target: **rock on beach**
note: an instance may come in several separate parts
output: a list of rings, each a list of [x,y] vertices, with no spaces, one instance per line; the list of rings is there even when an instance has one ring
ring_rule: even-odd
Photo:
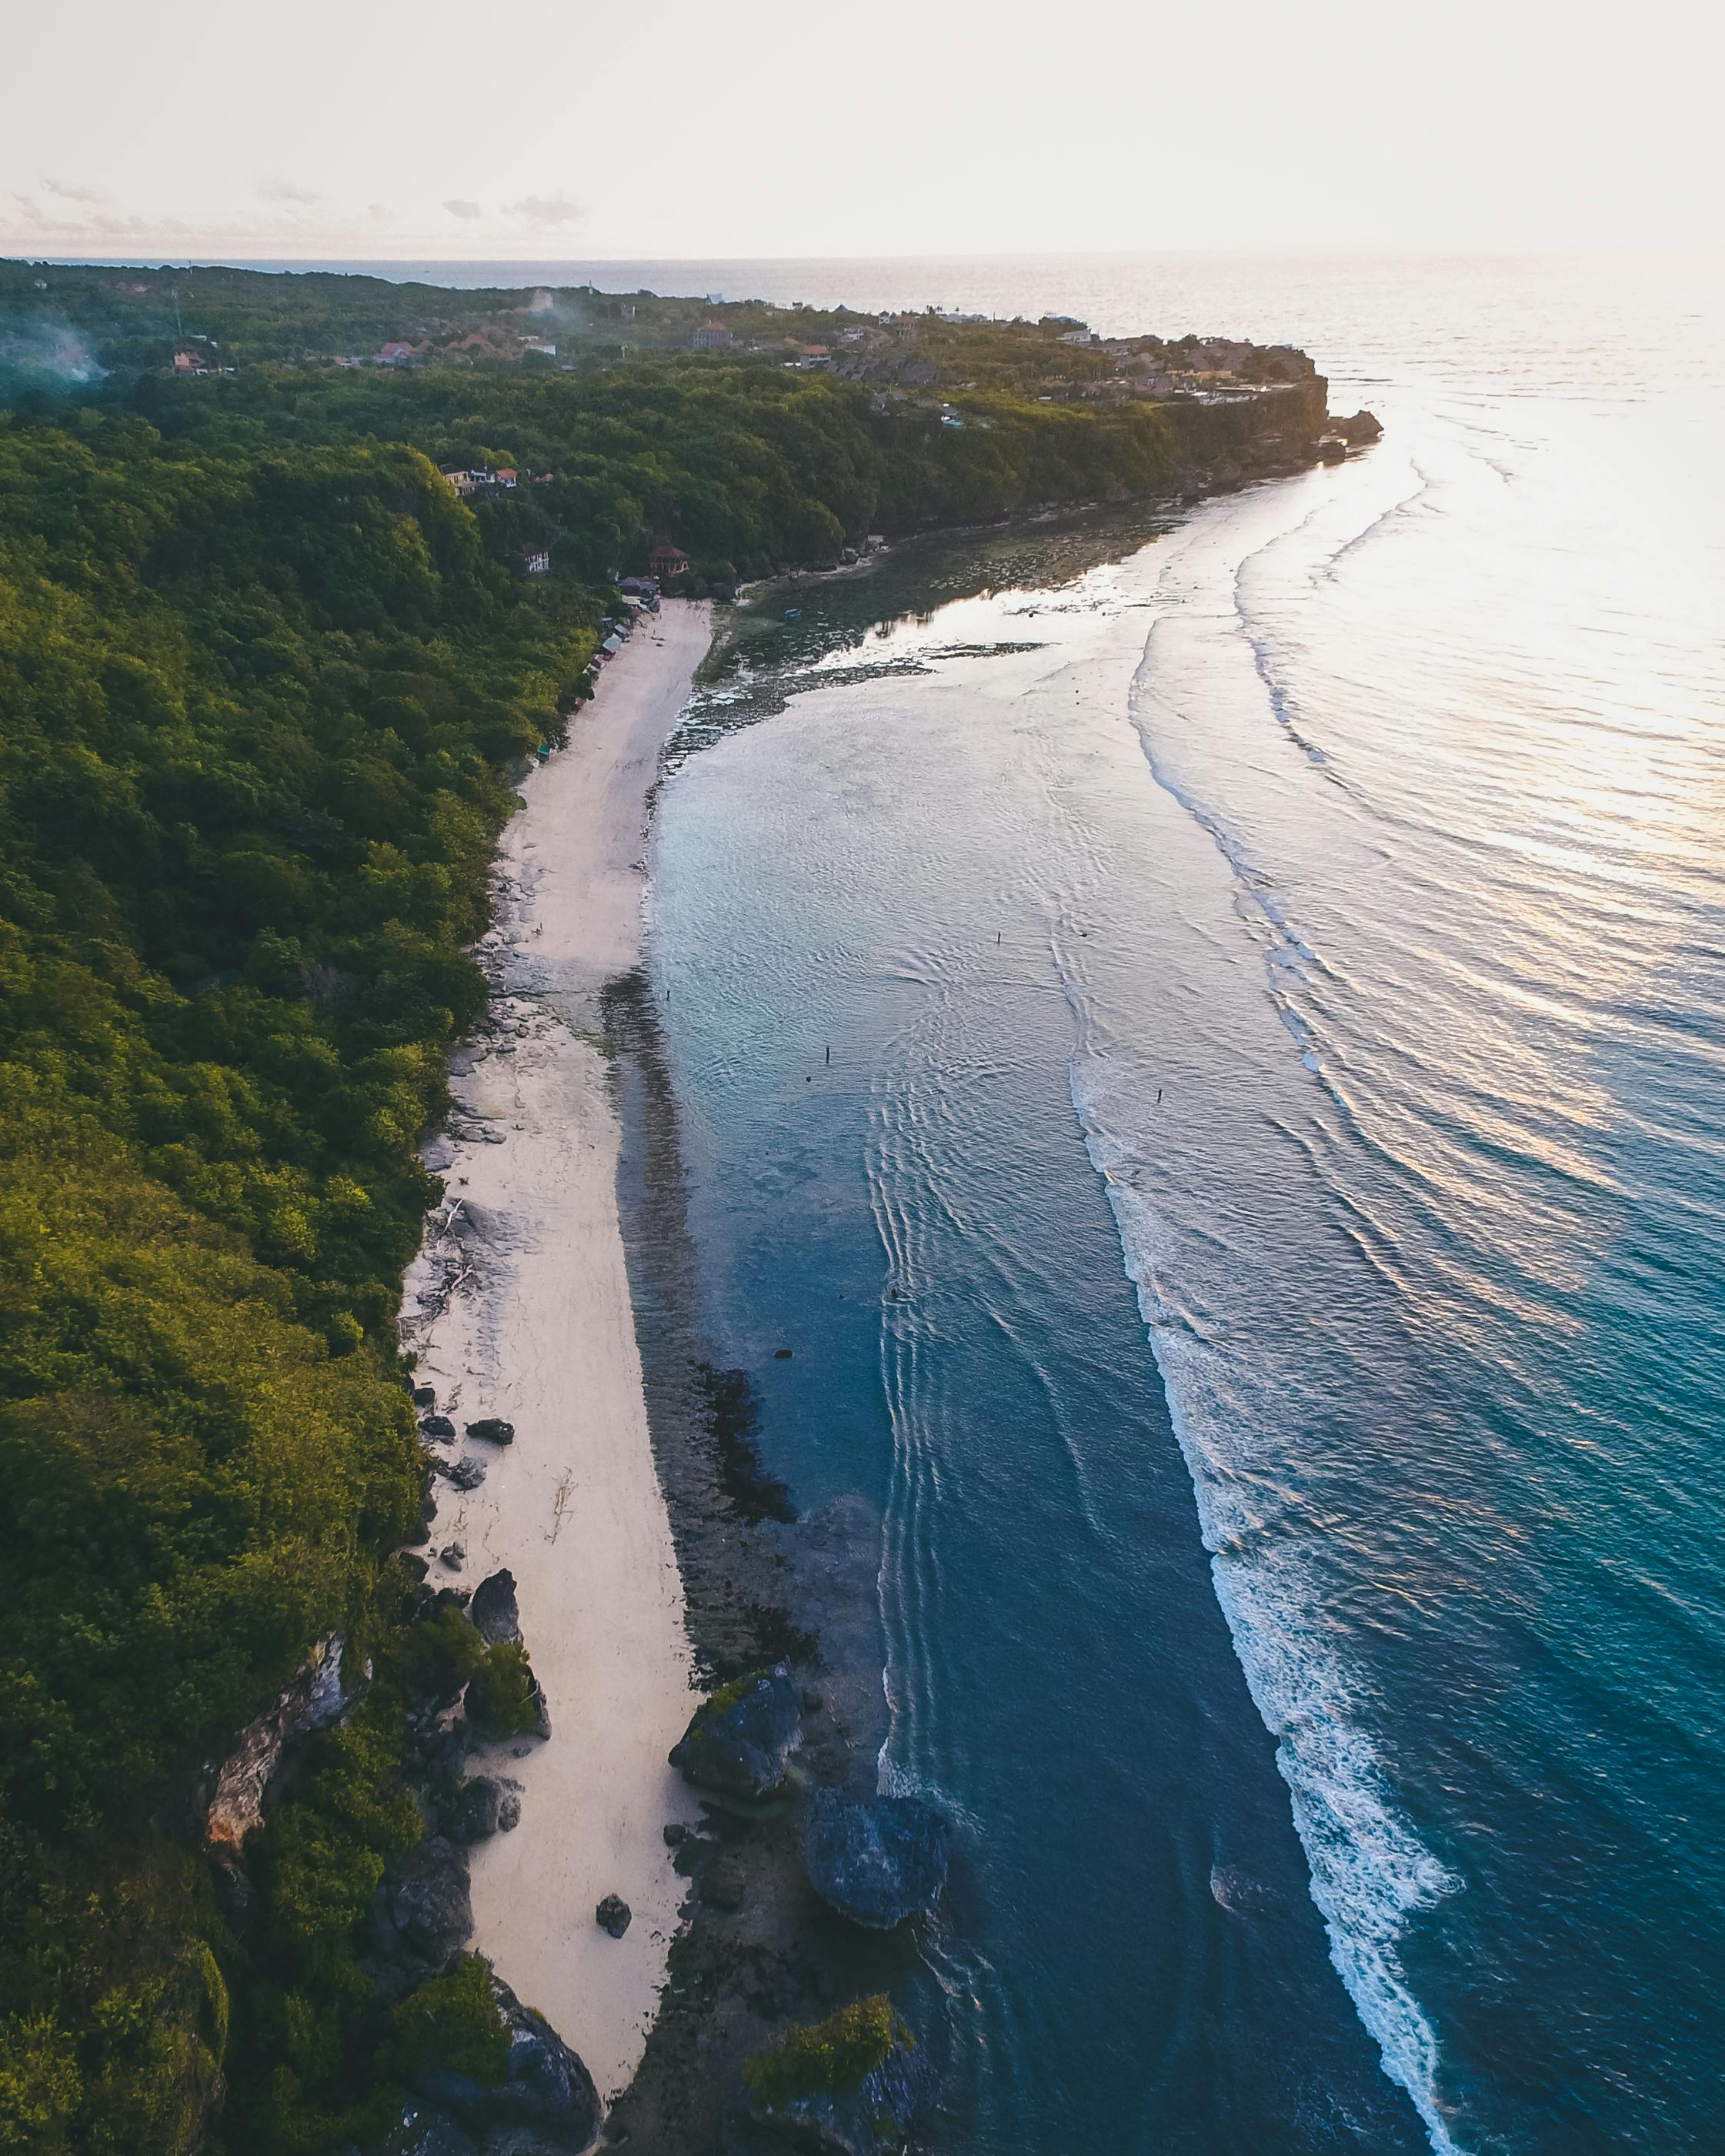
[[[506,1568],[490,1575],[475,1589],[469,1614],[475,1628],[490,1645],[519,1642],[521,1638],[515,1578]]]
[[[691,1784],[735,1797],[757,1798],[770,1794],[782,1786],[790,1754],[801,1741],[801,1712],[798,1690],[782,1663],[772,1670],[725,1685],[696,1712],[682,1739],[670,1750],[670,1761]]]

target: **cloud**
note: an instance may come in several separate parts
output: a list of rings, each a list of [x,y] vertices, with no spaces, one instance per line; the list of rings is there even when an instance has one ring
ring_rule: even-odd
[[[566,226],[578,221],[582,214],[580,206],[566,196],[544,197],[528,195],[518,202],[503,205],[505,213],[521,218],[533,224],[547,227]]]
[[[316,205],[322,198],[316,192],[307,189],[278,177],[267,177],[257,182],[255,192],[262,200],[311,207]]]
[[[33,227],[49,223],[40,206],[32,197],[21,193],[14,193],[13,199],[19,204],[24,220]]]
[[[477,203],[459,198],[446,199],[442,205],[448,213],[459,219],[470,220],[480,218],[484,213],[482,206]]]
[[[89,205],[99,204],[104,198],[95,192],[49,177],[44,177],[40,183],[45,192],[66,201]]]
[[[397,213],[393,208],[387,205],[374,202],[367,205],[367,218],[375,224],[389,224],[397,222]]]

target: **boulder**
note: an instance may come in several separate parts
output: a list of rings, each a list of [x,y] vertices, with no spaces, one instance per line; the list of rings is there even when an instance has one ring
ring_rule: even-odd
[[[466,1424],[468,1436],[499,1445],[506,1445],[513,1442],[516,1435],[513,1423],[498,1418],[485,1418]]]
[[[454,1843],[441,1835],[430,1836],[390,1862],[368,1912],[372,1945],[381,1959],[413,1974],[413,1979],[439,1972],[466,1943],[473,1927],[465,1855]]]
[[[743,2070],[753,2118],[811,2156],[896,2156],[907,2146],[912,2125],[932,2091],[932,2076],[907,2026],[884,1995],[855,2002],[814,2026],[794,2029],[772,2051],[747,2061]]]
[[[482,1774],[457,1783],[439,1807],[439,1821],[443,1833],[454,1841],[470,1845],[518,1825],[521,1808],[519,1794],[494,1776]]]
[[[434,1414],[422,1417],[419,1424],[420,1432],[425,1436],[438,1441],[447,1441],[455,1438],[457,1432],[454,1422],[446,1416]]]
[[[420,1385],[411,1389],[412,1401],[416,1409],[425,1410],[434,1410],[436,1406],[436,1394],[434,1388],[429,1385]]]
[[[521,1635],[514,1575],[506,1568],[488,1576],[475,1589],[469,1614],[476,1629],[489,1645],[519,1642]]]
[[[439,1562],[449,1570],[459,1570],[465,1563],[466,1555],[465,1546],[458,1543],[451,1543],[439,1552]]]
[[[670,1752],[670,1762],[692,1784],[731,1796],[757,1798],[773,1793],[783,1784],[789,1756],[801,1739],[801,1712],[798,1689],[783,1663],[770,1671],[735,1681],[720,1689],[696,1712],[682,1739]]]
[[[506,2074],[502,2084],[490,2087],[433,2059],[413,2076],[413,2089],[454,2121],[489,2156],[578,2156],[591,2146],[598,2131],[602,2113],[596,2088],[582,2061],[539,2014],[524,2005],[494,1973],[490,1983],[507,2030],[509,2046]]]
[[[819,1790],[812,1799],[804,1836],[805,1864],[810,1883],[823,1900],[855,1923],[872,1930],[887,1930],[932,1906],[946,1883],[951,1830],[944,1816],[918,1798],[885,1796],[855,1801],[832,1790]]]
[[[632,1917],[630,1906],[619,1896],[614,1893],[607,1896],[598,1904],[595,1912],[595,1922],[614,1939],[620,1939],[627,1931]]]
[[[1381,422],[1368,410],[1363,409],[1350,417],[1333,419],[1331,424],[1334,431],[1353,446],[1368,444],[1380,439],[1384,431]]]
[[[464,1455],[449,1462],[439,1462],[439,1470],[455,1489],[465,1491],[473,1489],[484,1481],[486,1471],[485,1462],[472,1455]]]

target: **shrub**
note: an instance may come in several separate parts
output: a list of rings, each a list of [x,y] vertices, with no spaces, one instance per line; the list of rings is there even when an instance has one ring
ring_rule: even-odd
[[[906,2024],[884,1993],[851,2003],[820,2022],[793,2028],[776,2046],[745,2061],[744,2077],[756,2101],[767,2108],[778,2108],[800,2099],[820,2096],[843,2096],[854,2092],[870,2073],[886,2061],[896,2044],[914,2050],[914,2040]]]
[[[488,2087],[497,2087],[507,2077],[509,2035],[492,1988],[489,1968],[478,1955],[465,1955],[447,1974],[425,1982],[393,2010],[379,2063],[386,2071],[408,2080],[429,2060]]]
[[[469,1718],[490,1735],[499,1738],[536,1733],[540,1726],[540,1706],[526,1647],[506,1642],[488,1649],[469,1685],[465,1701]]]

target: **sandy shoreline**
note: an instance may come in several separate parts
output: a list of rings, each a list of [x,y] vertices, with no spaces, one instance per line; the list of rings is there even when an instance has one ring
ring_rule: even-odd
[[[706,606],[669,601],[603,674],[594,701],[572,721],[570,745],[531,776],[500,850],[498,924],[483,952],[497,987],[497,1032],[455,1059],[451,1135],[427,1156],[447,1181],[446,1229],[431,1236],[407,1278],[403,1338],[457,1429],[485,1415],[507,1418],[518,1435],[506,1450],[464,1439],[441,1451],[484,1458],[486,1479],[465,1495],[439,1478],[432,1582],[469,1587],[501,1567],[516,1575],[522,1630],[549,1702],[552,1740],[507,1748],[481,1763],[522,1785],[521,1824],[473,1853],[474,1945],[581,2055],[608,2100],[626,2085],[642,2055],[686,1883],[673,1871],[661,1827],[696,1810],[665,1757],[691,1713],[691,1652],[671,1530],[651,1450],[616,1193],[619,1126],[598,1034],[598,990],[639,957],[647,793],[711,633]],[[614,1942],[594,1923],[594,1905],[614,1892],[634,1912],[627,1935]],[[434,1555],[454,1543],[465,1552],[456,1570]]]

